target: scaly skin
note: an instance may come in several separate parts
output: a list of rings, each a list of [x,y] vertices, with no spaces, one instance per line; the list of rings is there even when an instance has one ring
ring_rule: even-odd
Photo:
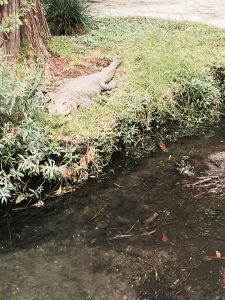
[[[91,104],[91,98],[96,95],[105,90],[109,90],[113,89],[117,87],[117,83],[114,81],[112,79],[118,67],[122,61],[119,59],[113,61],[109,66],[105,68],[100,72],[89,75],[76,78],[72,79],[66,79],[62,81],[56,91],[48,93],[48,96],[51,100],[48,106],[49,114],[54,115],[58,115],[65,116],[69,115],[72,109],[78,107],[89,107]]]

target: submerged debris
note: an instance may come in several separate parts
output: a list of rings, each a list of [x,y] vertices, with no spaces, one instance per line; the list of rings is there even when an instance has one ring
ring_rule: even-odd
[[[176,170],[180,173],[178,174],[184,175],[190,177],[190,176],[194,176],[194,167],[185,159],[183,159],[178,162],[177,162],[176,166]]]
[[[192,186],[198,186],[196,187],[207,189],[207,192],[219,194],[225,194],[225,152],[217,152],[210,155],[209,155],[207,164],[209,168],[204,176],[198,177],[198,181],[192,184]]]

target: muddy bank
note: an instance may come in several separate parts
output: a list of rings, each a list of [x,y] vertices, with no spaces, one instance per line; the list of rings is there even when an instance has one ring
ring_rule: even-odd
[[[164,19],[171,20],[175,20],[197,22],[213,25],[224,28],[225,26],[225,0],[193,0],[195,1],[189,0],[172,0],[174,1],[162,0],[153,1],[149,0],[112,0],[94,0],[92,4],[92,8],[95,15],[99,16],[110,17],[130,17],[128,16],[137,17],[147,17]]]
[[[38,210],[17,211],[6,213],[1,224],[0,233],[1,246],[0,251],[0,299],[75,299],[79,300],[94,299],[99,300],[148,299],[192,299],[205,300],[224,299],[225,291],[225,260],[218,258],[212,258],[217,250],[223,256],[225,252],[224,240],[225,210],[224,196],[216,196],[212,194],[203,194],[196,188],[187,188],[188,184],[196,179],[206,168],[205,158],[213,152],[225,150],[224,129],[224,124],[215,136],[207,136],[191,140],[185,139],[175,145],[168,145],[168,152],[164,152],[154,157],[150,157],[130,166],[121,166],[116,172],[112,169],[110,177],[91,182],[79,191],[58,202]],[[194,178],[182,176],[177,172],[176,163],[186,156],[196,172]]]

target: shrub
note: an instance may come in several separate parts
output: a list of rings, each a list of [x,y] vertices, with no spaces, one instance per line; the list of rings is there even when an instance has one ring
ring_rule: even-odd
[[[183,118],[191,118],[193,123],[203,123],[207,120],[208,122],[218,120],[222,106],[222,100],[219,86],[216,83],[212,75],[206,72],[200,72],[191,78],[188,79],[181,84],[179,92],[175,96],[175,100],[178,106]]]
[[[82,182],[90,174],[99,172],[100,167],[96,162],[98,159],[98,155],[95,151],[94,146],[84,144],[83,148],[75,142],[56,142],[51,139],[51,135],[45,121],[46,117],[40,100],[42,96],[40,85],[42,78],[42,72],[37,72],[36,74],[23,76],[20,79],[20,74],[0,61],[0,79],[1,83],[0,90],[0,204],[7,204],[12,202],[17,204],[24,200],[34,201],[45,198],[49,191],[53,192],[57,187],[69,185]],[[91,163],[95,160],[95,164]]]
[[[25,199],[38,198],[42,195],[43,189],[45,182],[56,182],[60,180],[68,162],[73,162],[74,156],[70,154],[69,149],[63,149],[58,145],[53,143],[49,138],[42,121],[39,102],[39,89],[42,76],[41,72],[28,77],[27,81],[21,80],[15,70],[1,63],[0,66],[0,78],[1,82],[0,91],[0,203],[14,202],[18,203]],[[63,159],[56,159],[62,157]]]
[[[89,6],[86,0],[44,0],[44,4],[47,20],[49,24],[51,30],[54,35],[71,35],[75,32],[89,28],[93,23],[93,19],[90,13]]]
[[[36,185],[36,190],[29,189],[29,174],[37,175],[40,171],[39,166],[47,153],[46,146],[47,142],[44,136],[44,131],[41,125],[38,112],[37,89],[40,83],[41,78],[41,74],[36,74],[37,76],[33,77],[29,77],[26,83],[18,79],[16,71],[8,67],[1,63],[0,68],[0,78],[1,82],[0,91],[0,199],[1,203],[8,202],[18,197],[22,200],[34,194],[38,195],[41,191],[41,185]]]

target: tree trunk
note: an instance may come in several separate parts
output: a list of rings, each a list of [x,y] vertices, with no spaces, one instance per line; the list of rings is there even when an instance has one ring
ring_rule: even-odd
[[[13,24],[12,24],[14,28],[8,33],[9,32],[0,31],[0,46],[3,50],[3,53],[9,57],[7,58],[10,58],[16,53],[19,51],[21,41],[20,38],[20,28],[16,28],[16,20],[15,18]],[[19,1],[21,0],[14,0],[10,2],[12,3],[0,5],[0,24],[2,25],[5,19],[10,16],[16,16],[19,10]]]
[[[0,45],[3,50],[3,52],[8,60],[13,60],[18,53],[23,43],[27,44],[29,48],[29,54],[34,55],[40,55],[43,57],[49,57],[50,55],[45,45],[44,40],[46,38],[50,38],[50,33],[46,19],[44,15],[43,10],[41,4],[41,0],[32,0],[27,11],[24,16],[19,16],[21,13],[22,0],[9,0],[8,4],[4,4],[0,6],[0,24],[4,24],[9,16],[12,20],[9,34],[6,30],[1,30],[0,35]],[[22,25],[17,26],[18,22],[18,15],[21,22],[22,20]]]

